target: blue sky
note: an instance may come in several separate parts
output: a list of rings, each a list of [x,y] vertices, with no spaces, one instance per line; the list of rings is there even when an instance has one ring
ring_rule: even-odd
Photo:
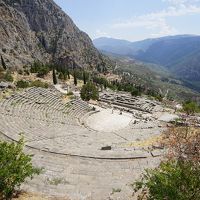
[[[200,35],[200,0],[54,0],[73,20],[79,28],[89,34],[92,39],[100,37],[110,37],[135,41],[149,38],[180,34],[195,34]]]

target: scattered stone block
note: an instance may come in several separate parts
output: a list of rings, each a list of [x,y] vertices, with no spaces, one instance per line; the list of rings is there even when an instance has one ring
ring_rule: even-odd
[[[110,146],[104,146],[106,147],[102,147],[101,150],[106,151],[111,150],[113,148]]]

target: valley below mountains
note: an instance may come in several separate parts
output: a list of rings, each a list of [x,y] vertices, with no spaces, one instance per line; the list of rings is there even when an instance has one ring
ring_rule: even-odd
[[[130,42],[125,40],[121,40],[110,38],[100,38],[93,41],[94,45],[101,51],[108,55],[111,55],[119,58],[124,57],[145,63],[146,66],[154,64],[155,66],[159,66],[167,71],[172,75],[183,82],[186,87],[189,87],[195,90],[200,91],[199,81],[200,79],[200,36],[188,35],[180,35],[176,36],[171,36],[153,39],[147,39],[142,41],[134,42]]]

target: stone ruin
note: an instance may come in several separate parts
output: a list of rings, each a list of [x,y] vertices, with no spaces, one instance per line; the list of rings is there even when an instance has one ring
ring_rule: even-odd
[[[0,138],[4,140],[13,141],[18,141],[22,134],[25,138],[26,144],[25,150],[30,154],[34,154],[33,161],[36,166],[45,167],[45,172],[23,186],[24,190],[59,197],[69,197],[69,199],[80,200],[81,198],[101,200],[109,198],[113,188],[120,188],[121,192],[117,194],[116,199],[121,198],[132,199],[132,190],[129,186],[142,172],[145,168],[155,166],[160,162],[161,151],[150,151],[149,147],[153,144],[147,143],[155,137],[158,137],[163,129],[159,127],[158,121],[152,120],[147,123],[143,122],[144,117],[157,110],[160,105],[145,99],[136,98],[124,95],[103,94],[100,98],[102,102],[110,103],[117,108],[127,109],[130,114],[130,121],[133,114],[137,116],[137,124],[133,121],[125,128],[105,133],[97,130],[93,130],[85,125],[85,122],[89,116],[93,119],[93,116],[98,115],[87,102],[83,102],[81,99],[77,98],[66,103],[62,100],[62,94],[53,89],[34,88],[23,90],[23,93],[16,93],[9,97],[0,101]],[[54,179],[58,179],[62,180],[60,184],[56,185],[51,185]],[[155,124],[149,129],[149,123]],[[142,129],[146,123],[146,129]]]

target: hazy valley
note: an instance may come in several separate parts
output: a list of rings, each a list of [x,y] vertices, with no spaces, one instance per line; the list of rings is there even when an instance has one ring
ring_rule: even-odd
[[[200,68],[198,60],[199,60],[199,50],[200,37],[191,35],[181,35],[179,36],[172,36],[160,38],[142,40],[144,41],[132,42],[127,41],[108,38],[100,38],[93,41],[95,46],[101,51],[106,53],[110,53],[116,56],[123,56],[146,63],[148,69],[149,63],[154,64],[160,66],[170,73],[175,77],[183,81],[185,85],[198,91],[200,90],[199,85],[200,74],[199,71]]]

